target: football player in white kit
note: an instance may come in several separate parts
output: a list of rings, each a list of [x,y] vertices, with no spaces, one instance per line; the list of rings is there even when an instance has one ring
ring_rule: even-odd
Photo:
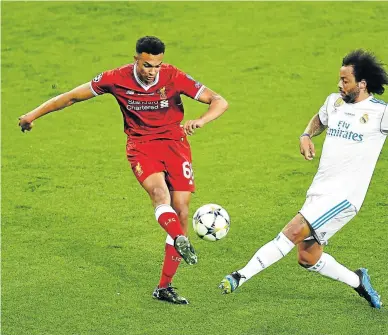
[[[356,292],[367,300],[372,307],[381,309],[382,303],[380,297],[371,284],[367,269],[363,268],[353,271],[340,264],[331,256],[323,251],[324,246],[330,238],[355,216],[360,209],[364,199],[377,161],[388,132],[388,104],[375,98],[372,94],[381,94],[385,91],[383,86],[388,84],[388,75],[382,64],[370,53],[363,50],[355,50],[348,54],[343,60],[340,70],[339,93],[330,94],[317,114],[312,119],[304,132],[300,137],[300,151],[306,160],[312,160],[315,155],[315,149],[311,139],[327,129],[318,170],[308,191],[304,205],[298,213],[284,228],[275,239],[266,244],[259,249],[245,267],[226,276],[219,286],[224,294],[230,293],[249,279],[285,256],[297,245],[299,264],[307,270],[317,272],[325,276],[342,282],[354,288]]]

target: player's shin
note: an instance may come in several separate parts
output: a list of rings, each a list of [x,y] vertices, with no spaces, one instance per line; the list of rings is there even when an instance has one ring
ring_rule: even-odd
[[[168,235],[170,235],[173,240],[179,235],[184,235],[178,216],[174,210],[171,206],[166,204],[162,204],[155,208],[155,215],[156,219],[162,228],[166,231]]]
[[[286,237],[283,233],[279,233],[277,237],[259,249],[245,267],[237,271],[244,277],[241,278],[239,286],[244,283],[244,282],[260,272],[271,265],[278,261],[291,251],[295,245],[295,244]]]
[[[358,275],[354,272],[348,269],[344,266],[339,263],[330,255],[326,253],[322,253],[321,257],[315,265],[306,268],[307,270],[320,273],[320,274],[335,280],[340,281],[354,288],[358,287],[360,284],[360,280]]]
[[[165,248],[165,256],[161,276],[160,281],[158,287],[161,288],[167,288],[172,281],[172,279],[176,272],[179,266],[181,259],[182,259],[174,247],[174,241],[168,234],[167,236]]]

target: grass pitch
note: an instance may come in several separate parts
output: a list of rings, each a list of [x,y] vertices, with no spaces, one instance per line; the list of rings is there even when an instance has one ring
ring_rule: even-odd
[[[388,52],[386,47],[388,3],[380,2],[72,2],[2,2],[2,335],[97,335],[244,334],[305,335],[388,334],[388,310],[374,311],[348,287],[302,270],[296,263],[295,251],[229,296],[221,296],[216,287],[223,276],[246,263],[258,247],[274,237],[303,204],[306,191],[317,168],[323,136],[314,139],[318,157],[312,162],[305,162],[298,152],[298,137],[328,94],[335,91],[342,57],[351,50],[360,47],[373,50],[383,61],[388,62]],[[31,133],[22,134],[17,126],[17,118],[49,98],[90,80],[98,73],[132,61],[136,39],[144,35],[158,35],[167,45],[165,61],[175,65],[224,96],[230,102],[230,109],[222,118],[200,130],[191,139],[197,190],[193,198],[191,212],[202,204],[215,202],[225,206],[232,218],[231,232],[224,240],[212,244],[191,236],[199,254],[199,264],[193,268],[182,264],[174,283],[191,302],[189,306],[174,306],[152,300],[151,294],[158,281],[163,255],[165,235],[155,222],[150,202],[130,171],[125,155],[125,141],[121,115],[114,99],[109,96],[99,97],[39,119]],[[387,238],[388,234],[388,150],[385,144],[363,208],[357,217],[330,241],[327,251],[350,268],[369,267],[374,285],[388,302]],[[186,119],[196,117],[205,111],[205,106],[185,98]]]

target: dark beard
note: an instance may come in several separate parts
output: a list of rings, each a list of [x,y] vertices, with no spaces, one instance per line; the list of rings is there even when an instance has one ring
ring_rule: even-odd
[[[358,97],[360,93],[360,91],[358,87],[351,92],[350,92],[343,97],[343,101],[346,103],[354,103],[355,101]]]

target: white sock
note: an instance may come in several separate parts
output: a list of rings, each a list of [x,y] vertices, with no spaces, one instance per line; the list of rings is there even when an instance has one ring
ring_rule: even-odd
[[[360,284],[359,276],[354,272],[348,269],[344,266],[339,263],[330,255],[324,252],[321,257],[315,265],[306,269],[312,271],[317,272],[325,276],[335,280],[340,281],[354,288],[358,287]]]
[[[155,217],[157,221],[162,214],[167,213],[174,213],[176,214],[175,210],[170,205],[166,204],[160,204],[162,205],[158,205],[155,209]]]
[[[292,250],[295,245],[281,232],[275,239],[269,242],[260,248],[255,254],[245,267],[237,271],[246,278],[241,278],[239,285],[240,286],[246,281],[263,270],[276,262],[282,258]]]
[[[167,234],[166,241],[165,243],[170,245],[173,246],[174,246],[174,241],[171,236]]]

